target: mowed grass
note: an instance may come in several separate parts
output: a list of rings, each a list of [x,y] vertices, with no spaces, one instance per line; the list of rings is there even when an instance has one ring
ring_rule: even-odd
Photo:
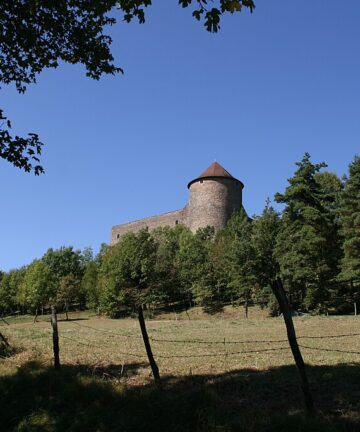
[[[39,323],[33,324],[30,316],[8,320],[11,325],[1,324],[1,330],[18,350],[13,356],[0,360],[0,410],[4,410],[5,421],[0,424],[6,430],[73,431],[152,430],[157,431],[260,430],[325,430],[360,431],[360,318],[351,316],[335,317],[299,317],[294,320],[305,362],[309,365],[309,377],[319,415],[317,419],[307,419],[303,412],[302,397],[282,318],[268,318],[266,311],[251,307],[248,319],[244,319],[242,309],[227,307],[223,313],[209,316],[196,308],[187,313],[160,315],[146,321],[153,350],[164,383],[161,389],[154,386],[136,318],[113,320],[84,313],[70,314],[70,321],[59,315],[60,355],[62,368],[60,372],[52,370],[52,334],[48,315],[40,318]]]

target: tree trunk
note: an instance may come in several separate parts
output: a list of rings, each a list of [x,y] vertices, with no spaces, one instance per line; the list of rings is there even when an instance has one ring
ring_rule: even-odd
[[[10,344],[9,343],[3,334],[0,332],[0,340],[3,341],[4,344],[8,347],[10,347]]]
[[[353,295],[354,301],[355,299],[355,293],[353,280],[351,280],[350,282],[351,290],[351,294]],[[353,304],[354,306],[354,315],[357,316],[357,304],[355,300]]]
[[[55,369],[59,369],[60,368],[59,347],[58,324],[57,326],[57,315],[55,306],[52,306],[51,309],[52,316],[51,317],[51,324],[53,331],[53,343],[54,361],[54,365]]]
[[[246,297],[244,305],[244,316],[246,320],[248,317],[248,300]]]
[[[155,382],[158,383],[160,382],[160,378],[159,371],[158,367],[152,353],[151,347],[147,331],[143,313],[143,309],[141,305],[138,308],[138,317],[142,335],[147,355],[152,371],[154,378]]]
[[[36,321],[38,316],[38,308],[37,306],[34,319],[33,323],[35,324]]]
[[[312,398],[307,377],[305,364],[297,342],[296,334],[287,298],[280,277],[271,283],[272,290],[279,304],[281,311],[282,312],[287,330],[287,335],[292,352],[300,377],[301,387],[303,392],[304,400],[307,412],[311,415],[315,415],[315,409]]]
[[[1,319],[5,324],[10,325],[6,320],[4,317],[4,312],[2,312]]]
[[[65,303],[65,307],[66,321],[68,321],[69,320],[68,315],[68,305],[66,301]]]

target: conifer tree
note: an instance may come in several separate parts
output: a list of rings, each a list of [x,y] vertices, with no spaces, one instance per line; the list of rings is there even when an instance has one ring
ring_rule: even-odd
[[[334,173],[328,172],[320,172],[315,174],[315,178],[321,188],[321,194],[320,198],[322,204],[328,212],[331,221],[330,228],[328,245],[331,247],[331,252],[329,255],[329,266],[334,269],[334,275],[338,276],[340,269],[340,263],[343,255],[342,248],[343,238],[341,234],[340,219],[339,211],[340,199],[343,188],[343,183],[339,177]],[[339,283],[336,277],[328,285],[329,297],[327,301],[328,306],[338,311],[342,308],[342,300],[344,297],[344,285]]]
[[[337,268],[334,264],[333,255],[333,222],[331,212],[324,204],[324,193],[320,184],[316,179],[316,175],[322,168],[326,167],[326,163],[312,164],[309,153],[305,153],[303,159],[296,164],[298,168],[293,177],[289,179],[289,185],[283,194],[276,194],[275,198],[278,203],[285,203],[285,208],[283,212],[282,224],[277,241],[276,250],[276,256],[279,262],[281,275],[285,282],[289,291],[291,303],[296,307],[304,306],[310,310],[323,310],[329,295],[329,285],[337,272]]]
[[[345,181],[345,186],[341,196],[339,213],[341,220],[341,230],[344,238],[343,247],[344,256],[341,265],[341,275],[344,280],[360,280],[360,157],[357,155],[349,166],[349,174]]]

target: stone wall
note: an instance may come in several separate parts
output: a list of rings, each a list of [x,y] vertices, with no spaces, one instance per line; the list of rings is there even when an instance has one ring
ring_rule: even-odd
[[[234,179],[224,178],[204,178],[192,183],[189,188],[188,219],[185,224],[194,232],[199,228],[209,225],[215,227],[215,229],[220,229],[224,227],[234,211],[242,209],[242,183]]]
[[[195,232],[201,227],[212,226],[217,230],[224,227],[234,211],[242,209],[242,192],[243,184],[239,181],[233,178],[217,177],[205,177],[197,179],[190,184],[189,189],[189,202],[183,209],[115,226],[112,229],[111,244],[116,244],[124,233],[135,232],[147,227],[151,230],[160,227],[168,226],[173,227],[180,222]]]
[[[163,214],[142,219],[123,224],[117,225],[112,228],[111,244],[116,244],[119,240],[123,234],[130,232],[136,232],[142,229],[147,227],[151,230],[160,227],[168,226],[173,227],[178,223],[182,223],[186,224],[186,211],[187,207],[180,210],[169,212]]]

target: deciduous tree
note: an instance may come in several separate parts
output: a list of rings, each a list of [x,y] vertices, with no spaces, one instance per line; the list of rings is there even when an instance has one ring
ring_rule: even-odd
[[[39,307],[48,305],[51,301],[55,301],[56,293],[56,287],[53,273],[50,267],[41,260],[36,260],[27,267],[23,282],[27,300],[27,304],[33,308],[36,312],[34,322],[36,319]]]
[[[110,259],[107,263],[104,258],[103,277],[108,273],[110,283],[107,291],[105,291],[105,299],[110,300],[110,304],[114,307],[114,300],[120,307],[125,295],[130,303],[136,308],[144,343],[155,381],[160,380],[159,371],[152,353],[144,319],[143,308],[148,302],[151,297],[151,291],[154,283],[157,279],[156,271],[157,243],[147,230],[142,230],[135,234],[131,233],[125,234],[117,245],[110,252]]]
[[[59,304],[64,305],[65,312],[67,321],[68,319],[68,315],[69,307],[74,301],[79,300],[79,294],[81,281],[72,274],[64,276],[60,279],[56,294],[56,302]]]
[[[99,264],[98,260],[96,261],[92,260],[85,265],[84,273],[81,281],[81,285],[82,291],[86,293],[86,306],[91,309],[97,309],[100,304],[100,294],[98,284],[98,276]]]
[[[80,250],[74,250],[72,246],[67,247],[62,247],[58,249],[49,249],[42,258],[42,260],[51,270],[53,275],[56,291],[60,297],[69,300],[76,300],[80,306],[84,307],[86,303],[86,293],[82,289],[80,282],[82,278],[84,270],[84,266],[83,264],[84,258]],[[70,304],[68,301],[63,303],[67,310]],[[71,290],[71,297],[68,296]],[[62,282],[64,286],[60,286]]]
[[[271,205],[269,200],[268,200],[262,214],[254,219],[252,223],[251,244],[254,252],[255,260],[253,270],[255,279],[257,283],[257,289],[255,293],[257,302],[261,305],[266,305],[270,308],[272,315],[278,311],[278,304],[272,293],[271,284],[275,279],[279,270],[279,265],[275,255],[275,250],[277,238],[280,228],[281,221],[279,215]]]
[[[252,223],[247,216],[244,211],[233,214],[226,229],[229,234],[229,240],[228,249],[226,253],[227,268],[229,279],[228,286],[236,299],[244,304],[245,317],[248,318],[248,305],[255,288],[256,280],[254,272],[255,270],[255,255],[253,246],[251,241],[252,233]]]

